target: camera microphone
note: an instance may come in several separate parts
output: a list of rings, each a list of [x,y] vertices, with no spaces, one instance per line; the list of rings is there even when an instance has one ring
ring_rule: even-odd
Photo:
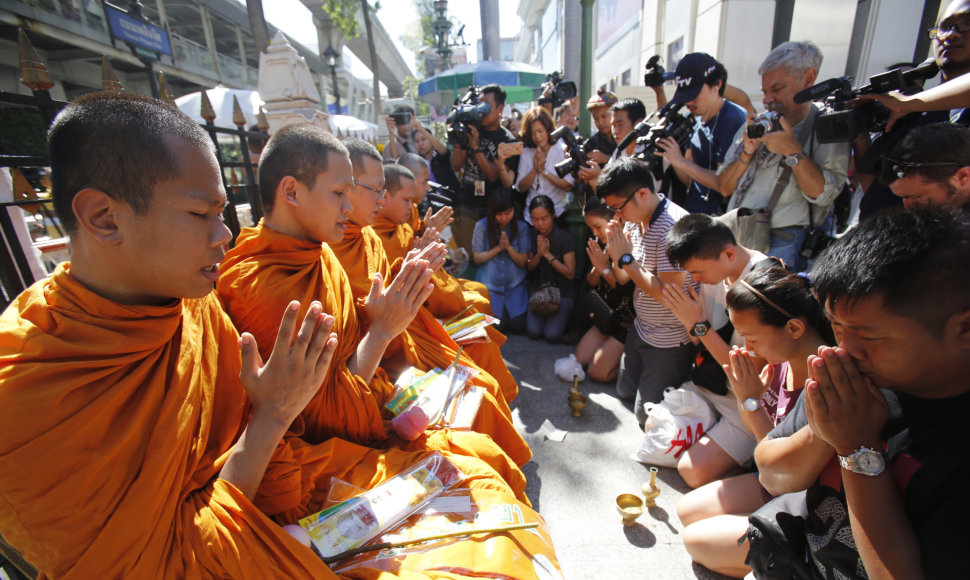
[[[427,183],[432,189],[449,194],[453,194],[454,192],[452,189],[444,185],[429,180]]]
[[[797,104],[802,104],[810,101],[814,101],[831,93],[847,85],[851,82],[851,77],[844,76],[837,78],[829,79],[800,91],[794,95],[794,102]]]
[[[924,62],[913,68],[902,73],[903,80],[907,82],[912,82],[918,80],[927,80],[937,75],[940,69],[939,66],[933,57],[929,57]]]

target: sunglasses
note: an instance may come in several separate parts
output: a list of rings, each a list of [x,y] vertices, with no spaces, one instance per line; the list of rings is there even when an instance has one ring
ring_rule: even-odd
[[[890,168],[892,173],[899,179],[905,178],[906,174],[914,169],[941,167],[960,167],[960,164],[955,162],[912,162],[892,159],[887,157],[884,162],[886,166]]]

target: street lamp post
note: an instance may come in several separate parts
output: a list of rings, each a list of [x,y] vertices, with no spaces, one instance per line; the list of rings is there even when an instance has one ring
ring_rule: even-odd
[[[326,65],[331,69],[333,90],[335,98],[336,110],[336,114],[341,114],[341,110],[339,90],[337,75],[337,69],[340,65],[340,55],[329,43],[324,53]]]
[[[450,59],[453,51],[450,47],[449,35],[451,27],[451,23],[447,16],[447,0],[434,0],[434,7],[436,17],[433,26],[437,41],[437,51],[441,59],[441,70],[447,70],[450,66]]]

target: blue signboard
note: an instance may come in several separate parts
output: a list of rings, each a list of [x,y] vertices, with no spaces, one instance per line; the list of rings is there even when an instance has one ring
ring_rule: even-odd
[[[103,3],[104,8],[112,35],[118,39],[129,42],[137,46],[170,56],[172,55],[172,51],[167,33],[164,29],[132,17],[122,10],[107,3]]]

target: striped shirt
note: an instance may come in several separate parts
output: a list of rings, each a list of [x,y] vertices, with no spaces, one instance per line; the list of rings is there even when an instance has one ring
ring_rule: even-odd
[[[632,254],[642,268],[656,275],[661,272],[678,272],[682,270],[673,266],[667,257],[666,235],[677,221],[688,214],[684,209],[671,202],[661,194],[661,201],[653,213],[645,231],[640,223],[625,223],[624,232],[628,235],[633,247]],[[672,348],[677,347],[689,341],[687,330],[674,314],[655,299],[638,287],[635,291],[633,303],[636,316],[634,327],[643,341],[656,348]],[[683,288],[685,292],[692,281],[688,273]]]

